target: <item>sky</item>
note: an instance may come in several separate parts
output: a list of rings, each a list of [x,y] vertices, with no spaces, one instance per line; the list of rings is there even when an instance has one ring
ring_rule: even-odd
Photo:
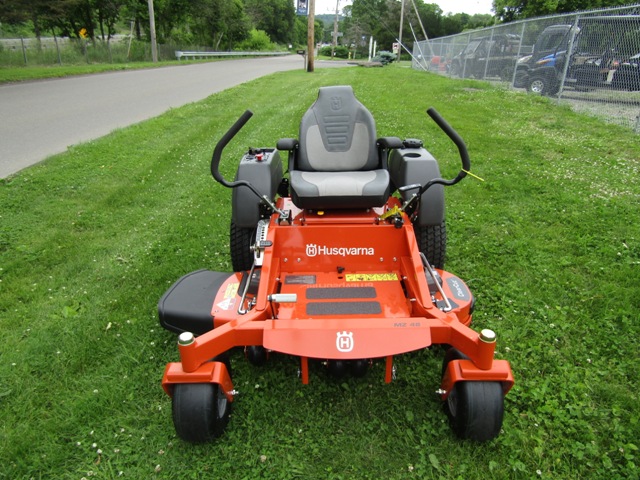
[[[438,4],[445,14],[450,13],[485,14],[491,14],[492,0],[424,0],[424,3],[433,3]],[[315,7],[316,14],[335,13],[336,5],[336,0],[315,0]],[[340,9],[352,2],[348,0],[339,0]],[[405,8],[412,8],[410,0],[405,0]]]

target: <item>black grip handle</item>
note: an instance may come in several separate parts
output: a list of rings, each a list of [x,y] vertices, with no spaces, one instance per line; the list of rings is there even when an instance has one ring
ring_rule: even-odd
[[[448,123],[433,107],[427,109],[427,113],[447,136],[451,139],[458,148],[462,164],[462,168],[454,179],[450,180],[446,180],[441,178],[432,179],[422,186],[415,197],[420,197],[432,186],[437,184],[447,186],[451,186],[456,184],[465,178],[471,167],[469,155],[465,143],[458,133]]]
[[[448,122],[432,107],[427,110],[427,113],[441,129],[454,143],[458,148],[462,164],[463,171],[460,172],[458,176],[462,179],[471,168],[469,155],[464,141]]]
[[[221,160],[222,152],[227,145],[243,127],[249,120],[253,116],[253,112],[247,109],[222,137],[218,142],[213,153],[211,163],[211,171],[213,178],[224,186],[232,188],[235,182],[231,183],[227,182],[221,175],[219,171],[219,165]]]

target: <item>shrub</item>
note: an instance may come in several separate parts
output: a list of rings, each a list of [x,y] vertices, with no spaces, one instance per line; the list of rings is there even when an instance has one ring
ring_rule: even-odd
[[[375,61],[380,62],[384,65],[386,65],[396,60],[396,56],[394,53],[387,51],[379,51],[376,56],[371,60]]]
[[[249,33],[249,38],[239,43],[236,49],[240,51],[271,51],[276,49],[275,45],[271,41],[270,37],[265,31],[261,30],[252,29]]]
[[[334,57],[346,59],[349,58],[349,49],[345,46],[337,45],[334,50]],[[325,46],[320,49],[320,55],[331,57],[331,52],[332,46]]]

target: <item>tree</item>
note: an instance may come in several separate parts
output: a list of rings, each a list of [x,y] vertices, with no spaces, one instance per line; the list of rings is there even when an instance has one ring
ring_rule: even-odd
[[[559,13],[568,13],[577,11],[626,5],[630,2],[624,0],[493,0],[493,9],[497,16],[504,22]]]
[[[235,43],[247,38],[250,27],[250,22],[245,12],[242,0],[193,0],[190,4],[190,24],[197,41],[204,45],[211,45],[215,50],[219,50],[224,40],[228,49],[232,48]]]
[[[292,43],[294,38],[295,10],[293,3],[289,0],[245,0],[246,11],[253,24],[254,28],[265,31],[274,42],[281,43]]]
[[[399,2],[392,0],[354,0],[352,5],[346,7],[342,10],[345,14],[344,26],[346,38],[346,42],[350,45],[355,45],[358,50],[365,51],[368,49],[369,37],[373,36],[381,47],[390,48],[391,44],[395,41],[399,27],[399,9],[396,19],[391,18],[389,8],[396,2],[399,6]]]
[[[159,42],[164,43],[173,37],[175,28],[180,30],[183,25],[188,25],[190,9],[190,0],[154,0],[154,8],[157,38]],[[148,14],[148,6],[146,11]]]
[[[105,29],[106,27],[107,40],[111,38],[115,32],[115,25],[119,19],[120,9],[122,5],[122,0],[93,0],[93,7],[95,11],[102,40],[105,41]]]
[[[439,37],[445,34],[443,11],[437,4],[425,4],[420,0],[416,1],[416,7],[423,25],[429,38],[434,38]],[[412,24],[417,23],[417,18],[414,22],[415,14],[413,8],[411,8],[409,18],[417,35],[419,26]]]
[[[307,32],[308,26],[307,21],[307,17],[301,16],[296,15],[294,26],[294,31],[293,35],[292,44],[297,46],[306,45],[307,41]]]
[[[37,39],[40,39],[44,31],[61,25],[64,23],[69,7],[69,0],[0,0],[0,20],[13,25],[29,21],[33,24],[34,33]]]

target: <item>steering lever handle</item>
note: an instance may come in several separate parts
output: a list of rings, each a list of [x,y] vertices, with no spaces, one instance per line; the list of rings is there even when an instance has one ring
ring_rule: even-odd
[[[244,126],[249,120],[253,116],[253,112],[247,109],[222,137],[217,143],[212,156],[211,165],[211,172],[214,179],[223,185],[229,188],[233,188],[242,185],[248,185],[248,182],[241,181],[239,182],[227,182],[222,176],[219,171],[219,165],[221,160],[222,152],[227,145]]]

